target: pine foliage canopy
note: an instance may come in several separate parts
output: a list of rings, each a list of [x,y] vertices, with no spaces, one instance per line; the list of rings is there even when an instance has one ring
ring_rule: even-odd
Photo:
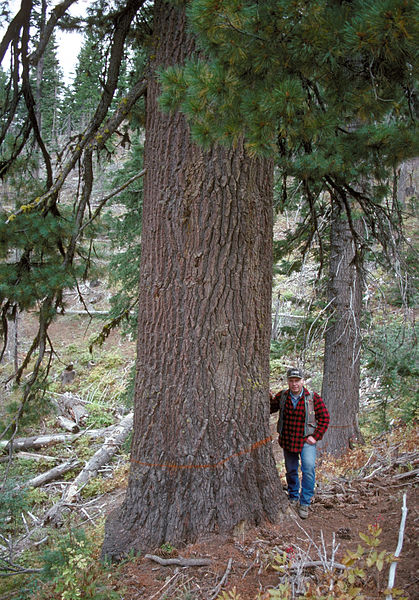
[[[410,0],[384,0],[376,2],[315,0],[311,2],[266,0],[259,2],[235,0],[194,0],[189,5],[188,12],[192,28],[198,34],[204,55],[211,59],[190,60],[185,68],[173,67],[161,75],[165,91],[161,100],[162,105],[168,108],[180,107],[191,120],[193,134],[199,142],[208,145],[215,141],[233,143],[244,133],[250,152],[266,154],[279,153],[284,165],[307,177],[323,175],[351,178],[354,165],[369,158],[364,168],[370,176],[372,165],[379,174],[381,163],[394,164],[418,151],[415,121],[418,104],[416,87],[417,67],[418,12],[416,3]]]

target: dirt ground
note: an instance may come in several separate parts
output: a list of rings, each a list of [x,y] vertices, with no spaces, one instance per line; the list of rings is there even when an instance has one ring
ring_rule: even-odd
[[[353,497],[341,502],[338,497],[324,499],[320,491],[311,507],[309,518],[303,522],[291,508],[281,522],[252,528],[230,537],[211,535],[196,543],[162,555],[168,557],[210,558],[211,564],[207,567],[162,566],[151,559],[140,558],[123,566],[119,573],[117,589],[123,591],[124,600],[144,599],[189,600],[209,600],[217,597],[217,586],[228,571],[219,593],[232,594],[221,597],[236,600],[255,600],[259,598],[270,598],[266,593],[267,589],[279,586],[281,576],[270,565],[275,554],[286,551],[295,566],[308,561],[319,561],[326,555],[330,562],[335,548],[334,562],[340,562],[347,550],[356,551],[359,544],[367,546],[359,536],[359,532],[368,534],[368,527],[381,528],[379,552],[383,550],[394,553],[398,544],[399,531],[402,515],[403,495],[406,494],[407,516],[402,549],[397,567],[394,587],[404,590],[404,596],[412,600],[419,598],[418,531],[418,504],[417,489],[413,484],[401,487],[389,485],[386,479],[374,479],[367,494],[364,485],[348,484],[354,490]],[[375,569],[363,579],[361,586],[366,598],[381,598],[388,585],[388,566],[380,573]],[[319,570],[311,569],[294,576],[293,580],[303,594],[308,581],[318,581]],[[345,483],[340,482],[344,493]],[[161,549],[155,552],[162,556]],[[228,570],[229,560],[232,567]]]
[[[278,522],[244,530],[234,536],[226,537],[211,535],[183,548],[177,548],[165,557],[206,558],[211,560],[210,566],[198,567],[163,566],[142,556],[116,568],[116,588],[124,600],[214,600],[223,592],[225,600],[252,600],[268,598],[267,590],[281,584],[281,575],[272,568],[273,557],[286,550],[293,566],[297,566],[309,560],[318,561],[326,555],[330,562],[334,550],[334,562],[341,561],[347,549],[355,551],[360,543],[365,546],[358,533],[368,533],[368,526],[381,527],[379,551],[396,552],[402,513],[403,495],[406,494],[407,516],[403,545],[396,570],[395,587],[402,589],[409,600],[419,599],[419,572],[417,556],[418,530],[418,511],[417,476],[402,482],[392,477],[400,468],[358,481],[337,477],[334,484],[322,485],[322,479],[330,481],[329,464],[318,468],[319,486],[307,520],[302,521],[292,509]],[[98,331],[101,325],[96,322],[86,329],[86,321],[76,316],[63,320],[57,319],[50,329],[57,354],[73,339],[84,344],[94,329]],[[388,566],[379,574],[367,575],[361,584],[366,598],[381,598],[388,582]],[[292,580],[298,593],[303,593],[308,582],[317,582],[320,570],[310,569],[293,575]],[[134,345],[120,340],[113,334],[107,343],[111,346],[123,346],[130,357],[135,355]],[[23,336],[28,340],[35,327],[35,316],[31,316],[22,327]],[[276,441],[272,444],[277,460],[281,464],[281,455]],[[417,434],[415,447],[411,442],[411,450],[417,449]],[[162,555],[161,548],[154,552]]]
[[[101,330],[105,322],[97,318],[90,319],[83,315],[72,314],[72,315],[59,316],[53,321],[49,327],[49,337],[53,344],[53,348],[56,355],[56,360],[60,361],[63,354],[68,355],[68,344],[76,344],[81,348],[88,348],[89,340],[95,337]],[[36,312],[32,312],[25,315],[25,319],[20,321],[19,328],[19,335],[21,339],[19,347],[20,360],[22,361],[26,352],[29,348],[33,338],[37,331],[38,325],[38,317]],[[126,358],[135,358],[135,342],[122,338],[116,329],[110,333],[103,345],[103,349],[108,350],[115,349],[119,349]],[[75,308],[80,308],[78,304]]]

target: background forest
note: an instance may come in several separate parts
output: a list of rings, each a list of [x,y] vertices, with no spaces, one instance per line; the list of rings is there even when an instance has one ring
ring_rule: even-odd
[[[131,437],[139,302],[138,293],[141,252],[147,81],[154,61],[152,4],[137,2],[91,2],[83,15],[71,16],[66,10],[74,1],[52,6],[46,0],[21,3],[18,22],[7,1],[0,3],[3,30],[0,99],[0,295],[2,346],[0,353],[0,475],[0,598],[131,598],[117,586],[106,566],[97,559],[105,516],[126,487]],[[419,176],[417,137],[417,50],[413,50],[418,17],[412,2],[357,2],[358,17],[345,20],[333,2],[294,3],[262,2],[255,17],[255,3],[225,2],[219,23],[214,17],[214,2],[192,2],[188,14],[200,51],[182,66],[156,70],[163,93],[159,107],[169,115],[182,110],[197,144],[207,148],[216,143],[235,146],[244,135],[250,157],[265,157],[273,165],[273,264],[269,387],[275,391],[284,387],[286,367],[299,364],[307,375],[308,387],[320,391],[342,429],[332,430],[323,448],[331,486],[334,475],[367,476],[380,466],[373,459],[367,471],[367,457],[379,438],[389,444],[380,456],[397,447],[404,457],[396,474],[409,474],[402,486],[417,481],[417,453],[413,452],[418,420],[417,301],[417,195]],[[65,76],[58,59],[55,25],[83,39],[73,74]],[[207,598],[180,579],[167,598]],[[212,585],[213,598],[248,598],[236,591],[222,597],[221,586]],[[290,40],[284,76],[284,48],[278,39]],[[174,548],[168,543],[161,556],[170,557]],[[269,40],[270,56],[260,40]],[[337,30],[343,37],[331,44]]]

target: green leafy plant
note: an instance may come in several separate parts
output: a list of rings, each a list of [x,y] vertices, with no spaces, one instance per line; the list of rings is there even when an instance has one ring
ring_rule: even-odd
[[[0,531],[4,534],[11,531],[16,531],[17,527],[17,522],[20,521],[22,512],[28,510],[29,504],[26,490],[20,490],[16,487],[18,482],[14,479],[10,478],[4,483],[0,496]]]
[[[394,555],[386,550],[378,551],[382,529],[379,525],[379,516],[374,523],[369,525],[367,534],[360,531],[359,535],[364,544],[358,544],[356,551],[347,550],[338,569],[334,568],[323,572],[317,576],[316,580],[309,579],[304,594],[299,594],[298,599],[317,600],[363,600],[368,597],[364,594],[366,586],[370,584],[375,586],[377,592],[384,596],[391,592],[380,588],[380,576],[385,566],[395,560]],[[298,557],[292,548],[283,552],[275,554],[270,561],[270,566],[280,574],[281,578],[280,584],[274,589],[269,589],[262,599],[289,600],[296,598],[292,584],[292,579]],[[401,600],[406,600],[403,590],[392,588],[391,594]]]
[[[70,530],[68,535],[59,537],[56,541],[56,546],[54,550],[49,550],[44,553],[44,576],[46,580],[35,596],[35,600],[118,600],[121,596],[109,587],[111,576],[109,569],[95,558],[97,549],[92,541],[88,538],[83,530]]]
[[[16,385],[13,391],[5,405],[0,416],[0,433],[5,432],[5,439],[9,437],[14,429],[7,426],[15,419],[19,413],[19,427],[22,435],[25,428],[39,422],[40,417],[50,414],[52,410],[51,404],[46,394],[49,384],[49,380],[45,370],[41,369],[39,373],[39,378],[33,386],[28,396],[28,400],[22,407],[20,395],[24,389],[24,385]]]
[[[228,591],[223,591],[218,597],[217,595],[217,600],[241,600],[242,598],[241,596],[237,591],[235,587],[233,589]]]
[[[110,409],[110,407],[104,404],[96,402],[94,402],[88,406],[89,415],[87,419],[86,426],[94,428],[102,428],[107,427],[113,424],[115,419]]]
[[[105,492],[104,485],[106,480],[102,479],[104,478],[100,476],[91,479],[83,488],[81,491],[82,498],[88,498],[96,496]]]
[[[168,542],[166,542],[161,545],[160,549],[163,553],[167,554],[171,554],[175,551],[175,547],[171,544]]]
[[[37,488],[30,488],[27,493],[28,502],[32,505],[41,505],[51,500],[51,494],[44,490]]]

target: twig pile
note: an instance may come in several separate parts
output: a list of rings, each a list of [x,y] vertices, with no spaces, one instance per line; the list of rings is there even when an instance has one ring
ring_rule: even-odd
[[[396,454],[397,448],[393,450],[391,454],[382,452],[378,447],[372,451],[367,461],[357,472],[330,479],[327,484],[320,485],[316,495],[316,502],[321,504],[328,508],[337,508],[352,507],[364,508],[371,503],[371,498],[375,496],[380,489],[399,488],[413,485],[419,483],[419,451],[414,451]]]

